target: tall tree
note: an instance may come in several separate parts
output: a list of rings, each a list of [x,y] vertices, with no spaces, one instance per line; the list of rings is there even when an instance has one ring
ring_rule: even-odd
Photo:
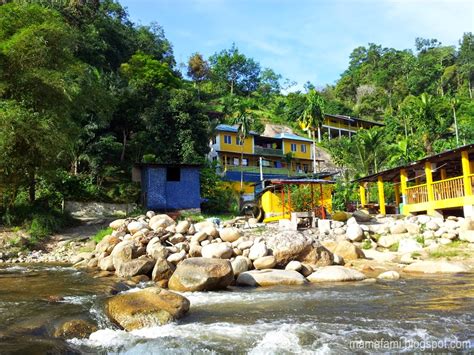
[[[313,142],[313,173],[317,173],[316,152],[316,130],[318,133],[318,142],[321,142],[321,128],[324,121],[324,101],[323,99],[316,90],[312,89],[307,93],[304,107],[303,111],[299,117],[298,120],[302,129],[309,132],[312,138]]]

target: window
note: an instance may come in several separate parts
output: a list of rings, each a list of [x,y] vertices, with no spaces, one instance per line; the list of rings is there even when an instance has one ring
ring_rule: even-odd
[[[239,166],[239,158],[234,158],[233,161],[233,165],[235,166]]]
[[[243,160],[242,158],[242,165],[244,166],[248,166],[248,159],[244,158]]]
[[[303,169],[306,174],[308,171],[308,164],[303,164]]]
[[[296,152],[297,150],[297,145],[293,143],[291,145],[291,150],[292,152]]]
[[[232,144],[232,137],[229,135],[224,135],[224,143],[227,144]]]
[[[216,144],[217,142],[217,138],[215,135],[212,139],[212,144]]]
[[[167,170],[166,175],[167,181],[180,181],[180,177],[181,169],[178,167],[168,167]]]
[[[239,145],[243,145],[244,143],[244,141],[239,137],[237,137],[236,140],[236,144]]]
[[[302,153],[306,153],[306,145],[305,144],[301,144],[301,151]]]

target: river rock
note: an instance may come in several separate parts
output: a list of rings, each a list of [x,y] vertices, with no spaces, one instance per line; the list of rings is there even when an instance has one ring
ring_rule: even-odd
[[[176,244],[181,243],[186,240],[186,237],[179,233],[177,233],[175,234],[169,238],[169,242],[175,245]]]
[[[300,273],[290,270],[286,270],[268,269],[266,270],[254,270],[241,273],[238,277],[236,281],[237,285],[247,286],[251,286],[255,287],[259,286],[266,287],[264,286],[287,285],[300,285],[306,283],[305,278]]]
[[[237,248],[243,251],[243,250],[251,248],[254,243],[254,241],[252,240],[248,240],[246,241],[242,241],[242,242],[238,244]]]
[[[175,229],[176,233],[185,234],[187,233],[191,225],[189,221],[185,220],[183,221],[181,221],[177,224]]]
[[[357,246],[346,240],[336,241],[330,240],[322,241],[322,245],[326,248],[332,253],[341,257],[346,261],[353,260],[361,258],[364,258],[364,253]]]
[[[461,263],[444,261],[419,261],[411,264],[407,266],[403,269],[404,272],[423,273],[467,273],[471,270],[465,265]]]
[[[205,233],[209,236],[213,238],[218,238],[219,236],[219,232],[213,224],[212,226],[208,226],[204,227],[201,231]]]
[[[396,271],[387,271],[382,273],[377,276],[377,279],[390,280],[397,280],[400,278],[400,274]]]
[[[122,228],[125,225],[126,221],[125,219],[118,219],[116,220],[115,220],[109,224],[109,227],[113,229],[114,230],[118,230]]]
[[[201,257],[202,255],[202,248],[199,244],[191,243],[190,245],[189,252],[188,252],[190,257]]]
[[[220,230],[219,234],[221,239],[226,242],[233,242],[237,240],[241,237],[241,233],[240,233],[239,229],[231,227],[227,228],[224,228]]]
[[[338,212],[333,213],[332,218],[334,221],[345,222],[352,216],[348,213],[342,211],[338,211]]]
[[[463,241],[468,241],[466,242],[474,243],[474,230],[460,230],[459,233],[459,239]]]
[[[430,221],[426,223],[426,227],[428,230],[437,231],[440,227],[437,222],[430,220],[432,221]]]
[[[232,283],[234,279],[231,263],[227,260],[208,258],[189,258],[180,263],[171,277],[169,281],[169,288],[178,291],[206,291],[224,289]]]
[[[110,254],[115,246],[119,243],[120,243],[120,239],[118,237],[110,235],[107,235],[96,245],[95,250],[96,254],[98,255],[104,252]]]
[[[407,229],[404,223],[399,222],[390,227],[390,233],[393,234],[399,234],[406,233],[407,231]]]
[[[362,241],[364,237],[364,233],[361,227],[357,224],[352,224],[348,226],[346,232],[346,237],[350,240],[354,242],[358,242]]]
[[[394,253],[389,251],[385,252],[381,252],[376,250],[370,249],[362,251],[364,252],[365,258],[370,259],[371,259],[382,262],[394,262],[397,258],[397,254]]]
[[[419,225],[415,223],[407,222],[406,224],[405,222],[405,227],[408,233],[415,235],[418,235],[420,232],[420,225]]]
[[[276,260],[274,256],[264,256],[253,261],[253,266],[254,264],[255,269],[259,270],[268,269],[272,269],[276,264]]]
[[[358,271],[353,269],[341,266],[326,266],[318,269],[313,273],[306,278],[311,282],[331,282],[354,281],[358,281],[366,279],[365,275]]]
[[[237,276],[242,273],[248,271],[249,267],[249,262],[251,262],[249,259],[243,256],[235,256],[237,257],[233,260],[231,262],[232,269],[235,276]]]
[[[303,266],[302,266],[301,262],[294,260],[292,261],[291,261],[286,265],[285,270],[298,271],[300,271],[301,270]]]
[[[85,320],[79,319],[74,320],[69,320],[59,325],[56,329],[54,333],[54,337],[67,338],[67,339],[74,338],[88,338],[90,334],[94,332],[98,329],[96,325],[89,322]]]
[[[106,312],[111,320],[125,330],[130,331],[145,327],[149,327],[166,324],[185,315],[188,311],[190,306],[190,301],[183,296],[158,287],[151,287],[135,292],[123,293],[106,300]]]
[[[296,259],[297,260],[305,264],[311,265],[313,268],[316,267],[332,265],[334,261],[334,257],[332,253],[318,242],[314,242],[311,246],[306,248],[300,253]]]
[[[272,255],[276,257],[277,267],[284,268],[290,261],[295,260],[302,255],[308,254],[313,247],[313,242],[302,233],[297,231],[283,231],[266,236],[265,241],[268,248],[272,250]]]
[[[377,242],[378,245],[383,247],[385,248],[389,248],[393,245],[399,242],[402,238],[406,237],[406,234],[393,234],[391,235],[384,235],[379,238]]]
[[[250,250],[248,258],[252,261],[262,257],[266,256],[268,252],[267,246],[262,242],[258,243],[256,243],[252,245],[252,247],[248,250]]]
[[[174,253],[168,256],[167,261],[174,264],[178,264],[178,263],[186,258],[186,251],[184,250],[179,251],[181,252]]]
[[[117,271],[122,263],[127,262],[131,260],[133,255],[133,251],[134,247],[132,242],[130,241],[122,241],[116,245],[111,254],[113,261],[113,265]]]
[[[161,215],[156,215],[152,217],[149,221],[149,227],[155,231],[159,229],[160,228],[165,228],[171,225],[175,224],[175,222],[172,218],[165,214],[159,214]]]
[[[233,251],[231,247],[230,247],[225,243],[212,243],[214,244],[209,244],[202,247],[201,252],[202,256],[205,258],[230,259],[232,257]]]
[[[411,253],[423,250],[423,246],[415,240],[413,239],[404,238],[399,241],[399,243],[398,252],[402,254]]]
[[[110,255],[99,260],[98,265],[99,268],[104,271],[115,271],[115,268],[113,262],[113,257]]]
[[[128,277],[132,277],[138,275],[144,275],[149,273],[153,268],[155,264],[154,259],[144,256],[139,257],[139,258],[124,262],[120,263],[116,269],[116,274],[121,277],[127,278]]]
[[[152,272],[152,276],[151,279],[156,282],[159,281],[163,280],[167,280],[170,278],[174,271],[176,267],[165,259],[160,259],[156,261],[156,262]]]
[[[209,221],[203,221],[194,224],[194,227],[197,232],[199,232],[203,230],[208,227],[214,227],[215,229],[215,224],[213,222]]]
[[[352,217],[354,217],[357,222],[362,223],[366,222],[370,222],[371,218],[371,216],[363,211],[358,210],[354,212],[353,211]]]
[[[128,231],[133,235],[139,231],[146,228],[148,227],[143,223],[138,221],[131,221],[127,226]]]
[[[205,232],[201,231],[199,232],[198,232],[191,237],[191,243],[199,243],[205,240],[208,236]]]
[[[155,237],[151,239],[147,245],[146,250],[146,254],[153,258],[157,260],[159,259],[163,259],[167,258],[169,253],[167,249],[162,245],[159,238]]]

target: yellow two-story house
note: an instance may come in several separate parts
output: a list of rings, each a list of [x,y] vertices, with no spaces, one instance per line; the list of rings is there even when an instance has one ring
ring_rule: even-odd
[[[259,189],[258,183],[263,179],[271,179],[299,175],[312,172],[312,140],[292,133],[281,133],[272,137],[260,135],[252,131],[244,140],[240,140],[237,127],[222,124],[216,127],[215,134],[210,145],[209,159],[217,162],[224,179],[230,182],[236,190],[243,190],[244,199],[251,199]],[[241,171],[243,175],[244,185],[241,189]]]

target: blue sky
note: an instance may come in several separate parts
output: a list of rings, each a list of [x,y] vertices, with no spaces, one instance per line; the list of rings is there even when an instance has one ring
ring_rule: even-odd
[[[334,83],[347,67],[350,53],[354,48],[372,43],[399,49],[413,48],[416,37],[436,38],[446,45],[456,45],[464,32],[474,32],[474,1],[458,0],[268,0],[119,0],[127,8],[133,22],[144,25],[156,22],[164,28],[165,34],[172,44],[177,62],[185,63],[192,53],[199,52],[207,57],[223,49],[229,48],[234,41],[241,52],[259,62],[262,67],[269,67],[298,84],[293,90],[301,88],[306,81],[310,81],[318,87]]]

